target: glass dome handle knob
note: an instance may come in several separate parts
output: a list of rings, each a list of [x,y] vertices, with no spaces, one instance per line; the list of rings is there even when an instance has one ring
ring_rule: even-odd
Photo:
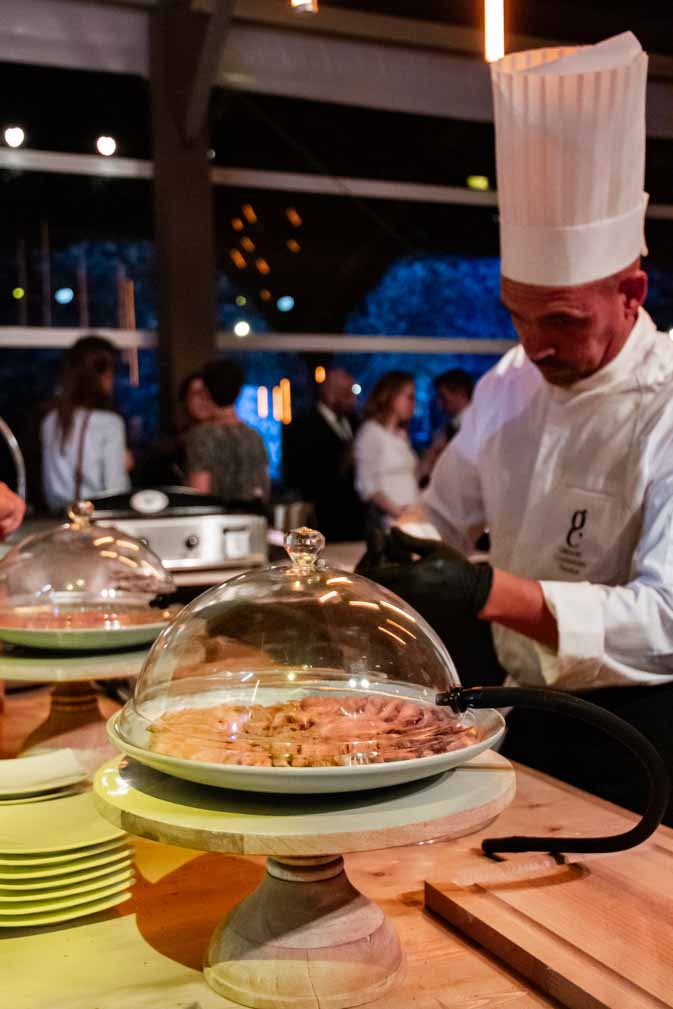
[[[300,527],[289,532],[285,538],[285,547],[294,566],[302,570],[311,570],[316,566],[319,556],[325,545],[325,538],[320,532],[306,527]]]
[[[94,512],[94,506],[92,502],[87,500],[76,500],[70,507],[67,514],[71,524],[79,528],[84,528],[89,526]]]

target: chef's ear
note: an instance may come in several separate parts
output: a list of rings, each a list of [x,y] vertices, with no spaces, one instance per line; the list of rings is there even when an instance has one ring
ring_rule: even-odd
[[[648,280],[647,275],[643,270],[638,267],[622,277],[619,283],[619,294],[623,296],[624,300],[624,306],[627,311],[632,311],[636,309],[645,302],[648,290]]]

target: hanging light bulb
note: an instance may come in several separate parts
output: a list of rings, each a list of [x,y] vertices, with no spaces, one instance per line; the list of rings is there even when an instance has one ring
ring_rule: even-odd
[[[484,0],[485,24],[485,58],[488,63],[501,59],[505,54],[504,35],[504,0]]]
[[[318,0],[290,0],[291,6],[294,11],[301,13],[318,14]]]

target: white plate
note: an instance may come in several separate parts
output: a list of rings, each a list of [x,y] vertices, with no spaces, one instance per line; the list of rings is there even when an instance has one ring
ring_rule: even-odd
[[[6,806],[21,805],[31,803],[53,801],[70,796],[75,794],[79,794],[80,790],[75,787],[66,787],[49,791],[39,792],[35,794],[32,793],[0,798],[0,810]]]
[[[10,853],[0,852],[0,868],[8,866],[44,866],[97,856],[115,853],[129,844],[125,835],[120,838],[97,845],[88,846],[47,853]]]
[[[169,621],[163,621],[151,624],[127,625],[116,629],[37,629],[0,626],[0,639],[12,644],[43,650],[68,651],[101,651],[131,647],[152,642],[166,626]]]
[[[91,791],[59,800],[57,810],[48,803],[0,808],[0,859],[15,856],[43,856],[57,853],[63,858],[67,852],[120,840],[125,837],[125,832],[113,827],[98,814]],[[85,853],[79,852],[78,857]]]
[[[477,743],[447,753],[401,761],[346,767],[262,767],[231,765],[192,761],[155,752],[127,741],[118,729],[119,712],[112,716],[107,724],[109,738],[122,751],[141,763],[175,777],[220,788],[273,793],[298,794],[333,793],[381,788],[429,777],[466,763],[478,754],[496,744],[501,738],[505,730],[504,718],[496,710],[484,709],[473,712],[481,737]]]
[[[0,881],[0,904],[45,898],[47,900],[85,892],[98,890],[109,885],[131,881],[134,874],[133,867],[129,864],[120,869],[116,867],[111,871],[86,879],[76,879],[69,883],[61,877],[50,881],[48,886],[39,881],[36,886],[33,881],[26,881],[26,884],[18,886],[7,886],[4,881]]]
[[[0,928],[23,928],[40,925],[46,925],[94,914],[113,907],[131,898],[131,893],[126,891],[122,893],[93,900],[75,907],[32,914],[23,915],[19,917],[0,915]]]
[[[22,866],[10,866],[0,865],[0,887],[7,888],[52,886],[55,882],[92,878],[98,875],[127,867],[132,862],[132,850],[127,846],[122,849],[68,862]]]
[[[88,773],[78,759],[74,751],[69,748],[64,748],[34,755],[0,761],[0,798],[4,798],[34,795],[70,785],[85,779]]]
[[[29,899],[17,900],[6,902],[0,899],[0,916],[17,916],[17,926],[24,915],[42,912],[58,911],[63,908],[73,907],[129,890],[133,882],[132,877],[115,882],[109,883],[96,892],[72,893],[67,893],[59,897],[53,897],[47,894],[43,894]]]

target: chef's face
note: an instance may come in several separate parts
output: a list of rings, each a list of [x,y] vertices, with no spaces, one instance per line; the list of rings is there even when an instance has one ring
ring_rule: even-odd
[[[524,284],[502,277],[502,301],[510,313],[521,343],[527,355],[550,384],[566,386],[595,373],[609,363],[622,349],[636,320],[639,306],[644,302],[647,291],[647,278],[637,263],[612,277],[593,283],[572,287],[553,288]]]

